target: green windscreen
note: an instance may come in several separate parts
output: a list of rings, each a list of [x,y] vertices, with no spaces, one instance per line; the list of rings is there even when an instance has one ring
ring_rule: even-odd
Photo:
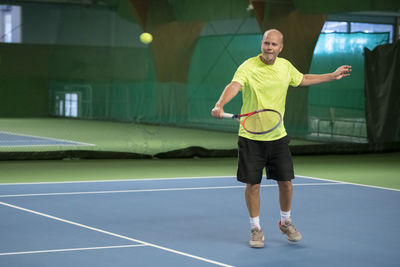
[[[318,138],[328,137],[330,139],[344,140],[349,139],[356,142],[362,141],[366,141],[367,137],[366,129],[365,112],[364,83],[364,57],[363,53],[364,47],[372,49],[381,44],[388,43],[389,33],[330,33],[328,34],[321,34],[316,45],[310,71],[310,73],[329,73],[335,70],[338,66],[346,64],[352,66],[351,76],[338,81],[311,86],[309,90],[308,105],[309,127],[308,131],[311,137]]]
[[[236,131],[238,125],[233,121],[222,124],[210,116],[210,112],[225,86],[230,82],[237,67],[245,60],[259,53],[261,34],[226,34],[199,37],[190,64],[187,83],[171,82],[156,82],[151,52],[148,48],[139,49],[130,55],[135,62],[130,81],[74,83],[57,81],[50,84],[51,115],[64,116],[60,111],[60,105],[66,101],[62,96],[69,92],[79,94],[79,118],[127,121],[187,126],[228,131]],[[308,106],[309,124],[301,131],[306,133],[303,138],[340,140],[351,139],[358,142],[366,139],[364,103],[364,70],[363,47],[371,49],[388,41],[388,33],[375,34],[357,33],[346,34],[342,33],[333,33],[329,34],[321,34],[315,48],[310,73],[318,74],[332,72],[340,65],[347,64],[352,66],[351,77],[338,81],[309,87],[308,103],[297,102],[298,107]],[[225,111],[240,112],[241,96],[240,94],[225,107]],[[178,102],[172,92],[177,89],[186,92],[184,101]],[[159,97],[169,110],[167,114],[160,114],[157,105]],[[299,131],[299,127],[286,123],[287,131]]]
[[[187,126],[228,131],[237,131],[237,125],[234,121],[221,124],[221,122],[212,118],[210,113],[225,86],[230,82],[237,67],[247,58],[257,55],[260,49],[261,34],[252,34],[216,34],[203,36],[198,39],[191,59],[188,74],[187,83],[179,82],[157,82],[151,51],[148,47],[141,48],[127,54],[125,60],[130,61],[129,65],[132,69],[129,74],[124,77],[126,81],[96,82],[76,83],[68,81],[55,81],[50,84],[50,114],[54,116],[65,116],[62,106],[66,104],[65,96],[72,93],[78,96],[79,118],[151,123],[170,125]],[[241,104],[241,96],[239,95],[226,106],[226,111],[239,112]],[[184,100],[179,103],[174,92],[178,90],[185,91]],[[160,112],[162,104],[167,106],[168,112]],[[126,63],[116,62],[114,71],[118,71],[118,66]],[[88,59],[87,66],[88,70],[92,68]],[[62,60],[68,62],[68,57]],[[86,55],[81,55],[83,59]],[[71,68],[68,72],[73,72]]]
[[[242,35],[227,35],[203,37],[198,41],[192,61],[189,74],[188,95],[188,122],[191,124],[197,124],[209,128],[231,130],[235,131],[238,128],[236,122],[222,124],[217,120],[210,117],[211,111],[226,85],[232,80],[233,75],[237,68],[243,61],[258,54],[260,50],[261,34],[244,34]],[[225,112],[236,113],[240,112],[241,104],[241,96],[240,94],[224,107]]]

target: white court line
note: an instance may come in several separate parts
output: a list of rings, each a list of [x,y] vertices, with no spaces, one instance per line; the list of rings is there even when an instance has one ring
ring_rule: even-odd
[[[80,248],[60,249],[46,250],[30,251],[14,252],[0,253],[0,256],[19,255],[32,254],[48,253],[65,252],[77,251],[96,250],[108,249],[121,248],[140,247],[144,247],[148,245],[140,244],[136,244],[134,245],[127,245],[113,246],[93,247]]]
[[[342,184],[352,185],[364,187],[371,188],[387,190],[391,191],[395,191],[400,192],[400,189],[396,189],[392,188],[378,186],[368,185],[358,183],[346,182],[336,180],[328,179],[313,177],[308,176],[296,175],[296,177],[308,179],[324,181],[329,182],[334,182]]]
[[[100,229],[71,221],[36,211],[28,209],[18,206],[3,202],[0,202],[0,206],[1,205],[9,207],[41,216],[52,219],[58,221],[73,225],[101,233],[112,236],[127,240],[141,244],[145,246],[149,246],[155,248],[166,251],[183,256],[189,257],[201,261],[206,262],[217,265],[227,267],[233,267],[233,266],[205,258],[197,256],[187,253],[172,249],[158,245],[146,242],[136,239],[121,235]]]
[[[73,181],[49,182],[40,182],[18,183],[0,183],[0,187],[4,186],[21,185],[30,185],[53,184],[69,184],[92,183],[102,183],[125,182],[132,182],[155,181],[181,180],[200,179],[237,179],[233,176],[200,176],[198,177],[178,177],[156,178],[137,178],[129,179],[103,180],[95,180]],[[400,191],[400,189],[396,189],[392,188],[376,186],[357,183],[346,182],[338,180],[329,179],[299,175],[295,175],[295,177],[307,179],[318,180],[336,183],[352,185],[371,188],[387,190],[396,191]]]
[[[94,180],[72,181],[48,182],[39,182],[17,183],[0,183],[0,187],[4,186],[21,185],[30,185],[53,184],[69,184],[92,183],[102,183],[125,182],[133,182],[156,181],[163,181],[176,180],[207,179],[237,179],[233,176],[194,176],[192,177],[182,177],[146,178],[133,178],[110,180]],[[336,183],[352,185],[380,189],[396,191],[400,191],[400,189],[396,189],[392,188],[376,186],[356,183],[346,182],[338,180],[328,179],[308,176],[300,175],[295,175],[295,177],[307,179],[318,180]]]
[[[47,196],[52,196],[75,195],[80,195],[101,194],[105,194],[128,193],[153,192],[175,191],[179,191],[202,190],[209,190],[228,189],[245,188],[245,185],[240,185],[236,186],[225,186],[203,187],[170,188],[148,189],[143,189],[121,190],[95,191],[71,192],[47,193],[40,193],[20,194],[0,195],[0,198],[19,197]],[[347,183],[341,183],[333,182],[329,183],[325,182],[323,183],[311,183],[297,184],[293,184],[293,186],[315,186],[336,185],[342,185]],[[261,185],[261,187],[277,187],[277,184],[270,184],[268,185]]]
[[[0,134],[3,134],[2,133],[11,135],[18,136],[33,138],[38,138],[38,139],[54,141],[61,142],[67,142],[71,144],[55,144],[49,145],[43,144],[44,145],[37,144],[29,145],[15,145],[18,146],[71,146],[75,145],[88,146],[95,146],[97,145],[83,142],[74,141],[63,139],[54,138],[48,137],[37,136],[25,134],[16,133],[4,131],[0,131]],[[14,147],[12,146],[5,146],[1,145],[1,147]]]
[[[16,183],[0,183],[0,186],[15,185],[29,185],[54,184],[69,184],[92,183],[102,183],[125,182],[130,182],[153,181],[158,181],[181,180],[189,180],[202,179],[200,180],[207,179],[236,179],[236,177],[230,176],[201,176],[197,177],[179,177],[149,178],[129,178],[125,179],[105,180],[92,180],[72,181],[68,181],[46,182],[38,182]]]

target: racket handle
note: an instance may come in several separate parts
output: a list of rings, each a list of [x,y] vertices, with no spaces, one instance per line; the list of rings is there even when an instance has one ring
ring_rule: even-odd
[[[223,118],[227,118],[234,119],[235,117],[235,115],[230,113],[223,113]]]

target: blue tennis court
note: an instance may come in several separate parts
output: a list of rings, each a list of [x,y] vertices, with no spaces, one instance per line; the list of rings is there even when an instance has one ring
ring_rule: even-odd
[[[0,266],[224,266],[398,266],[400,259],[398,243],[400,232],[395,230],[396,222],[400,220],[400,211],[397,206],[400,200],[400,191],[301,177],[294,180],[294,196],[293,217],[297,227],[303,233],[303,241],[290,244],[278,230],[279,211],[276,185],[267,181],[263,185],[261,196],[261,223],[266,236],[265,247],[261,249],[252,249],[248,247],[249,233],[248,215],[244,200],[243,186],[231,177],[209,177],[205,178],[186,178],[62,183],[0,184],[0,227],[1,231],[0,252]]]
[[[92,144],[59,139],[47,137],[43,137],[21,134],[5,132],[0,131],[0,147],[8,147],[31,146],[79,146],[83,145],[88,146],[92,146]]]

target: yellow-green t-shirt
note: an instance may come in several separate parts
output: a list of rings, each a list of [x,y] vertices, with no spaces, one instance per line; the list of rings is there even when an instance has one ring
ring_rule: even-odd
[[[288,60],[277,57],[273,65],[268,65],[262,62],[260,58],[261,54],[247,60],[239,66],[232,80],[238,82],[242,85],[241,89],[243,102],[241,113],[246,113],[261,109],[273,109],[279,111],[284,117],[285,109],[285,104],[287,92],[289,85],[296,87],[300,84],[303,78],[303,74],[298,71]],[[241,124],[239,130],[239,136],[254,140],[265,141],[270,141],[279,139],[287,135],[283,122],[280,126],[272,132],[265,134],[252,134],[244,130]]]

